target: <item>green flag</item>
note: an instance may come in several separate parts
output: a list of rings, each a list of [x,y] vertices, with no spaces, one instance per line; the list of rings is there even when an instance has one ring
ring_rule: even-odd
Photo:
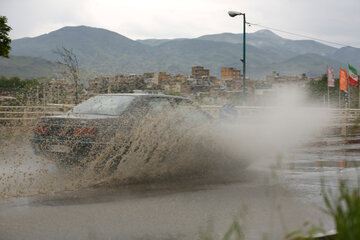
[[[358,86],[358,76],[357,71],[354,67],[349,64],[348,66],[349,72],[350,85],[353,86]]]

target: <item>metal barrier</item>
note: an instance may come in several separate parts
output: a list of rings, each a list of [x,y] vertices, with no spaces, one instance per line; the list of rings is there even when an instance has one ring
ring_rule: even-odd
[[[327,125],[327,129],[329,132],[333,132],[333,134],[345,136],[353,134],[360,134],[360,109],[346,109],[324,108],[304,108],[307,110],[311,110],[315,112],[323,112],[329,115],[329,124]],[[235,108],[238,113],[238,118],[244,120],[256,120],[261,121],[262,114],[269,112],[273,112],[279,110],[281,111],[281,108],[276,107],[256,106],[236,106]],[[205,111],[216,118],[218,118],[220,113],[222,106],[214,105],[203,105],[202,108]]]
[[[42,116],[47,116],[63,114],[64,113],[71,109],[72,105],[54,104],[43,106],[0,106],[0,123],[8,123],[21,122],[35,120]]]
[[[35,120],[42,116],[58,115],[63,114],[72,108],[74,105],[66,104],[48,104],[45,106],[0,106],[0,123],[9,123],[13,124],[30,122]],[[360,109],[343,109],[321,108],[309,108],[314,111],[322,111],[330,114],[330,123],[328,127],[335,130],[335,134],[346,135],[351,134],[354,130],[356,128],[357,133],[360,133]],[[245,119],[254,120],[263,113],[275,111],[280,108],[275,107],[253,106],[235,106],[240,119]],[[216,118],[218,117],[222,106],[216,105],[202,105],[201,108]]]

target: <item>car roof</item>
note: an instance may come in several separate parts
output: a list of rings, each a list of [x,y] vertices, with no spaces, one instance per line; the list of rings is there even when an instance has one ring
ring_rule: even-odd
[[[111,93],[109,94],[100,94],[97,96],[130,96],[147,97],[165,98],[173,98],[180,99],[189,100],[191,99],[183,97],[170,95],[160,94],[155,94],[137,93]]]

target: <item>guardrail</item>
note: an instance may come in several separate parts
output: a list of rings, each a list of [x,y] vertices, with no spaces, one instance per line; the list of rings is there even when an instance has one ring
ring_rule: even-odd
[[[74,105],[66,104],[49,104],[44,106],[0,106],[0,123],[8,123],[14,125],[21,123],[22,124],[33,121],[42,116],[60,115],[71,109]],[[335,134],[347,135],[353,131],[355,126],[357,130],[360,134],[360,127],[357,126],[360,124],[360,109],[343,109],[321,108],[310,108],[310,110],[330,113],[330,121],[329,128],[335,129]],[[238,111],[238,115],[240,119],[244,119],[253,120],[265,113],[275,111],[280,108],[274,107],[252,106],[235,106],[236,110]],[[222,106],[216,105],[202,105],[201,108],[216,118],[219,116]]]
[[[345,136],[351,134],[360,134],[360,109],[346,109],[324,108],[303,108],[308,112],[323,112],[327,114],[329,118],[328,131],[333,134]],[[283,111],[284,110],[278,107],[254,106],[236,106],[235,108],[238,113],[238,118],[244,120],[260,120],[264,113],[269,112]],[[216,118],[219,117],[222,106],[212,105],[202,105],[202,109],[206,111],[210,114]]]
[[[28,121],[35,120],[42,116],[47,116],[63,114],[73,107],[72,105],[60,104],[50,104],[52,105],[40,106],[0,106],[0,123],[5,123],[16,124],[20,122],[23,123]]]

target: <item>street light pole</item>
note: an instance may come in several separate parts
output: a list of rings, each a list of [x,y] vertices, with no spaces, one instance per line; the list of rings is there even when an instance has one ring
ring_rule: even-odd
[[[243,57],[241,60],[243,64],[243,105],[245,105],[246,99],[246,20],[245,13],[242,13],[234,11],[228,11],[229,16],[232,17],[239,16],[237,15],[243,16]]]

